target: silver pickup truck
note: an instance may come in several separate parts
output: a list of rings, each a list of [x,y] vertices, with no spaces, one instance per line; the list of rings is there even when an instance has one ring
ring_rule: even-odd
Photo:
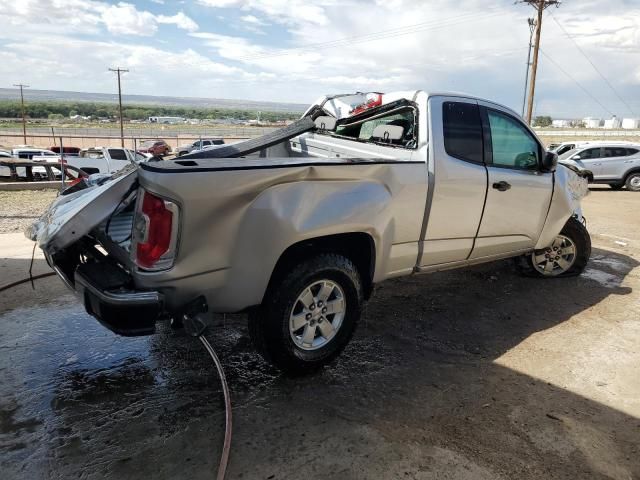
[[[385,94],[363,93],[322,97],[296,123],[261,138],[181,156],[179,160],[134,165],[109,178],[91,178],[65,191],[26,234],[42,247],[49,263],[68,286],[78,293],[88,312],[113,331],[125,335],[153,334],[158,318],[203,318],[206,312],[249,312],[250,334],[261,353],[282,369],[300,371],[318,367],[337,356],[353,334],[364,301],[372,292],[374,285],[389,278],[456,268],[512,257],[524,273],[542,277],[579,275],[589,260],[591,245],[578,202],[587,192],[587,180],[570,168],[557,165],[557,155],[546,152],[539,139],[512,110],[489,101],[467,96],[410,91]]]

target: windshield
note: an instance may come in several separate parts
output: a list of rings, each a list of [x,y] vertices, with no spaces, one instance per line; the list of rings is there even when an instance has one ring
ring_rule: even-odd
[[[558,159],[560,160],[564,160],[569,158],[577,153],[578,149],[570,149],[572,150],[567,151],[559,156]]]

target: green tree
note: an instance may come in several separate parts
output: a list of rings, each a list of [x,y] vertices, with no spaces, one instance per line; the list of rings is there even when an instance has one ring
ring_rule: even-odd
[[[533,125],[539,127],[547,127],[551,126],[553,121],[551,117],[549,116],[536,116],[534,119]]]

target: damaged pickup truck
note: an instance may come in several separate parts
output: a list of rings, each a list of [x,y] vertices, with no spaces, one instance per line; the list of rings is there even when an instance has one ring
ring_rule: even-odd
[[[80,296],[88,312],[109,328],[122,335],[152,334],[158,319],[203,317],[206,312],[249,312],[250,333],[259,351],[281,369],[303,371],[323,365],[338,355],[353,334],[363,304],[377,283],[390,278],[455,268],[512,257],[522,272],[544,278],[577,275],[585,268],[592,248],[578,202],[587,192],[587,179],[560,164],[515,112],[493,102],[455,94],[430,94],[413,91],[386,94],[360,93],[320,98],[296,123],[263,137],[182,156],[179,160],[134,165],[112,176],[93,176],[64,192],[26,234],[37,241],[60,278]]]

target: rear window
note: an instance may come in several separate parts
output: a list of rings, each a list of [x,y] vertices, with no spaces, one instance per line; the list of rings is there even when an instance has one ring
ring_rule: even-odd
[[[447,154],[460,159],[479,163],[483,161],[483,143],[481,123],[479,108],[477,104],[473,104],[460,102],[444,102],[443,107],[444,143]]]
[[[125,151],[121,149],[110,149],[108,150],[110,157],[114,160],[128,160],[127,156]]]

